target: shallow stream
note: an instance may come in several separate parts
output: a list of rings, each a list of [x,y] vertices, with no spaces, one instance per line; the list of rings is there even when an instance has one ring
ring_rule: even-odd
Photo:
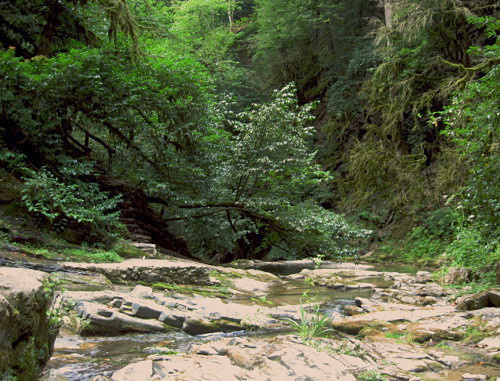
[[[202,341],[214,340],[230,336],[250,336],[269,337],[284,333],[284,328],[279,330],[241,331],[224,334],[209,334],[193,336],[177,331],[169,333],[153,334],[131,334],[109,337],[83,337],[62,332],[56,341],[54,353],[46,369],[57,369],[61,371],[72,381],[90,380],[93,376],[100,374],[109,376],[115,371],[130,363],[142,360],[152,354],[161,354],[187,351],[191,344]],[[261,304],[267,307],[305,304],[313,301],[321,304],[321,311],[334,319],[342,317],[343,306],[354,304],[354,298],[359,297],[370,298],[372,289],[340,290],[333,290],[327,287],[313,286],[298,280],[287,280],[283,283],[272,285],[265,294],[265,301]],[[286,275],[296,273],[309,266],[301,266],[294,265],[289,268],[280,267],[278,271],[271,271],[280,275]],[[257,304],[256,300],[249,297],[233,297],[230,301],[248,305]],[[391,285],[381,278],[376,278],[367,280],[382,287]],[[127,289],[120,285],[118,289],[123,292]],[[76,290],[79,286],[72,286],[71,290]],[[87,285],[84,290],[89,290]],[[277,270],[274,268],[266,270]]]
[[[131,334],[108,337],[99,336],[83,337],[62,332],[56,341],[54,353],[46,369],[59,369],[72,381],[87,381],[97,374],[110,376],[116,371],[131,363],[139,361],[153,354],[169,354],[185,352],[189,350],[192,344],[234,336],[271,337],[284,333],[288,330],[282,328],[271,330],[242,331],[191,336],[178,330],[167,333],[153,334]],[[273,284],[265,293],[259,293],[261,305],[267,307],[305,304],[313,301],[321,303],[321,312],[327,315],[333,320],[342,318],[345,306],[352,305],[356,297],[371,298],[372,289],[336,290],[325,287],[313,286],[302,280],[283,278],[286,282]],[[301,267],[299,263],[265,266],[259,266],[258,270],[266,270],[282,276],[297,273],[306,268],[312,269],[311,264],[306,262]],[[389,265],[387,266],[378,266],[373,270],[408,273],[415,273],[419,269]],[[363,282],[370,283],[382,288],[391,286],[391,282],[380,278],[364,278]],[[257,299],[249,296],[231,298],[230,301],[247,305],[258,304]],[[458,380],[464,372],[472,372],[473,369],[463,368],[449,373],[450,378],[443,379]],[[483,374],[498,375],[498,367],[484,364],[481,368]],[[108,287],[124,292],[132,290],[132,286],[112,286]],[[334,268],[337,264],[322,263],[321,268]],[[425,375],[432,379],[436,374]]]

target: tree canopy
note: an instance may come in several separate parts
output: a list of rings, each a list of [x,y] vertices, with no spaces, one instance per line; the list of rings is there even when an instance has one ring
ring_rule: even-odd
[[[374,244],[387,228],[420,223],[420,230],[407,232],[418,240],[436,236],[454,253],[462,253],[473,240],[481,243],[482,252],[498,257],[498,108],[498,4],[492,0],[403,0],[399,1],[291,0],[93,0],[12,0],[0,3],[0,146],[0,163],[23,182],[22,204],[54,230],[76,225],[88,230],[93,244],[103,244],[128,234],[123,223],[133,218],[165,249],[202,260],[227,261],[242,258],[296,258],[318,255],[336,257],[355,253],[359,243]]]

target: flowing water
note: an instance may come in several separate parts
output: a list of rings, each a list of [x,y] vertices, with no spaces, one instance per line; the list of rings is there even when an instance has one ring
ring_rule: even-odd
[[[57,369],[61,371],[72,381],[86,381],[99,374],[110,376],[117,370],[122,368],[128,364],[142,360],[152,354],[169,354],[187,351],[192,344],[234,336],[270,337],[284,333],[286,329],[281,328],[272,330],[242,331],[227,333],[219,333],[191,336],[178,330],[167,333],[155,334],[131,334],[109,337],[84,337],[63,333],[56,340],[54,353],[46,369]],[[321,303],[321,312],[327,315],[333,320],[343,317],[343,310],[346,306],[354,304],[354,298],[359,297],[369,298],[372,293],[372,289],[334,290],[326,287],[312,286],[303,281],[284,278],[286,282],[273,284],[266,292],[263,305],[267,307],[290,305],[299,305],[313,301]],[[266,270],[275,274],[286,275],[297,273],[306,268],[313,269],[315,264],[307,263],[297,263],[266,266],[259,266],[258,270]],[[413,273],[420,269],[390,265],[383,267],[379,266],[374,270]],[[380,277],[362,279],[362,282],[374,284],[378,287],[390,287],[392,283]],[[233,297],[230,301],[248,305],[256,304],[256,300],[246,295],[245,297]],[[340,264],[322,263],[321,268],[336,268]],[[133,287],[116,286],[110,286],[125,292]],[[495,367],[489,368],[483,371],[497,372]],[[464,369],[456,370],[457,375]],[[425,375],[432,379],[432,375]]]
[[[46,369],[57,369],[63,372],[72,381],[87,380],[98,374],[108,375],[130,363],[145,359],[148,355],[176,352],[183,352],[189,349],[190,345],[197,342],[217,339],[230,336],[252,336],[267,337],[283,333],[284,329],[274,330],[244,331],[193,336],[177,331],[169,333],[153,334],[131,334],[109,337],[85,337],[63,333],[56,340],[54,353]],[[267,307],[304,304],[312,301],[321,303],[321,311],[334,319],[341,317],[343,308],[347,305],[354,304],[354,298],[359,297],[370,298],[372,289],[340,290],[334,290],[324,287],[308,285],[304,281],[288,280],[282,283],[276,283],[267,290],[264,303]],[[280,267],[278,273],[282,275],[296,273],[309,266],[294,265],[289,268]],[[251,306],[257,302],[248,297],[232,298],[231,301]],[[381,278],[368,278],[366,282],[377,283],[377,286],[387,287],[391,284]],[[77,284],[70,289],[78,289]],[[122,285],[120,291],[126,291]]]

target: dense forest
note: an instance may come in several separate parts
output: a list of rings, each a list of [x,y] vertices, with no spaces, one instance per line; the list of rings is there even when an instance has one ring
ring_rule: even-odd
[[[239,259],[294,259],[308,257],[338,259],[376,251],[370,258],[427,264],[439,262],[443,273],[450,267],[467,268],[467,282],[497,283],[500,250],[498,245],[500,98],[499,3],[491,0],[88,0],[9,0],[0,2],[0,147],[1,203],[10,205],[10,213],[28,212],[43,228],[72,243],[111,251],[133,231],[148,237],[167,252],[208,262],[228,262]],[[10,197],[15,187],[20,196]],[[5,225],[0,238],[7,238]]]

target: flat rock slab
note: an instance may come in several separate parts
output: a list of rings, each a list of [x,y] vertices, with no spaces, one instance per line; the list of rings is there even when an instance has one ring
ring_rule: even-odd
[[[190,380],[257,380],[333,380],[356,381],[355,373],[372,366],[373,362],[369,359],[363,360],[357,357],[337,354],[321,351],[304,344],[301,339],[294,336],[287,336],[269,340],[257,340],[242,338],[229,338],[194,346],[189,353],[172,356],[151,356],[153,364],[144,374],[151,369],[154,374],[148,378],[140,378],[144,381],[155,379]],[[120,381],[120,378],[115,378],[118,372],[113,375],[113,380]]]
[[[210,273],[219,273],[234,278],[241,278],[237,282],[242,291],[265,291],[268,287],[267,282],[282,282],[276,275],[257,270],[246,270],[207,265],[193,261],[177,260],[143,259],[132,259],[117,263],[105,263],[99,264],[67,262],[60,265],[67,269],[91,272],[102,274],[114,282],[124,284],[142,282],[150,284],[158,282],[200,286],[219,285],[220,281],[212,277]]]
[[[463,366],[463,362],[455,356],[450,356],[439,350],[430,350],[411,344],[384,342],[365,343],[355,339],[349,340],[315,339],[305,340],[294,335],[288,335],[271,339],[227,338],[195,345],[186,353],[175,355],[150,355],[147,359],[153,361],[132,364],[114,374],[112,379],[117,381],[128,380],[121,375],[142,370],[141,380],[148,381],[156,379],[161,380],[246,380],[336,380],[353,381],[366,372],[372,372],[384,375],[389,379],[411,380],[415,379],[415,373],[423,373],[434,372],[438,374],[452,368]]]
[[[352,322],[361,321],[378,321],[397,322],[402,321],[417,322],[417,321],[434,317],[442,316],[453,312],[453,307],[449,306],[447,307],[442,307],[430,309],[397,310],[382,311],[367,313],[349,317],[345,320]]]
[[[64,267],[76,270],[82,270],[100,273],[113,281],[118,283],[137,282],[153,283],[157,282],[187,284],[194,285],[208,285],[212,284],[210,277],[210,267],[194,262],[146,259],[131,259],[118,263],[105,263],[99,264],[63,262]]]
[[[274,328],[289,325],[281,319],[288,318],[300,321],[300,306],[267,307],[256,305],[245,305],[217,298],[209,298],[197,296],[171,296],[158,291],[154,293],[150,287],[138,286],[129,293],[112,291],[82,292],[68,291],[64,293],[64,300],[78,302],[76,309],[79,316],[89,321],[81,334],[117,334],[123,332],[148,332],[167,331],[173,328],[181,329],[188,334],[195,335],[217,332],[227,332],[239,330],[246,328]]]
[[[16,268],[6,267],[0,267],[0,294],[9,299],[15,296],[21,295],[23,297],[28,297],[36,292],[41,288],[43,283],[48,280],[49,274],[40,271],[34,270]]]
[[[405,371],[416,373],[429,372],[437,372],[445,368],[460,365],[460,360],[456,357],[447,356],[445,353],[434,350],[427,352],[426,349],[410,344],[397,343],[384,341],[377,342],[365,343],[364,346],[366,350],[376,353],[386,361]],[[442,359],[446,358],[447,362]]]

